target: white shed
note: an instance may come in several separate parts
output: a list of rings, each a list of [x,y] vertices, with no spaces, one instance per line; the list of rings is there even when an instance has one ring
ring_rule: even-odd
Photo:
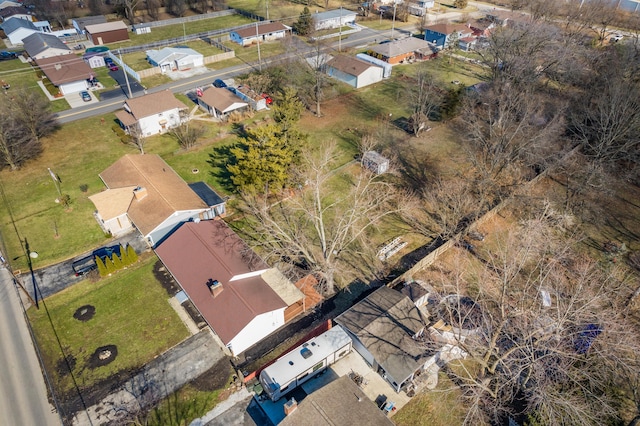
[[[345,56],[336,56],[327,63],[327,74],[356,88],[360,88],[381,81],[383,77],[383,68],[373,64],[353,57]]]
[[[386,172],[389,168],[389,160],[378,153],[374,151],[368,151],[363,155],[362,162],[363,166],[371,171],[376,174],[381,174]]]

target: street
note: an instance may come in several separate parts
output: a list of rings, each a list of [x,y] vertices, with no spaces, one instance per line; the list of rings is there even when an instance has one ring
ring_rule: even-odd
[[[0,348],[0,412],[0,425],[60,425],[61,421],[53,407],[48,401],[46,388],[40,365],[37,358],[23,311],[11,274],[3,267],[0,271],[0,339],[1,343]]]

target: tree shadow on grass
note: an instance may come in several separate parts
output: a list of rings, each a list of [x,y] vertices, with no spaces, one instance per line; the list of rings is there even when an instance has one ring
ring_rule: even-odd
[[[229,165],[234,164],[234,156],[231,150],[233,146],[231,145],[221,145],[219,146],[214,146],[207,162],[211,167],[210,174],[217,180],[224,190],[230,193],[235,192],[236,188],[232,181],[232,176],[228,169]]]

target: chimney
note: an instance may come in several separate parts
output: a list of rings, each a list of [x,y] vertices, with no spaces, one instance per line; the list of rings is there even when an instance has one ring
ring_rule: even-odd
[[[285,416],[287,416],[297,409],[297,402],[294,398],[290,398],[292,399],[288,401],[284,404],[284,410]]]
[[[146,197],[148,193],[146,188],[138,186],[133,190],[134,194],[134,198],[139,201]]]
[[[217,280],[209,279],[206,284],[214,298],[220,294],[223,290],[223,285]]]

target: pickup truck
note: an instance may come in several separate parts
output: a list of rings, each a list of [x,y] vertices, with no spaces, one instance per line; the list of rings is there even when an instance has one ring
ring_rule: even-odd
[[[120,256],[120,246],[118,245],[108,247],[104,247],[94,250],[91,255],[82,258],[72,263],[72,267],[74,272],[76,276],[81,276],[86,274],[97,268],[95,260],[96,256],[101,258],[104,261],[107,257],[111,258],[114,253]]]

